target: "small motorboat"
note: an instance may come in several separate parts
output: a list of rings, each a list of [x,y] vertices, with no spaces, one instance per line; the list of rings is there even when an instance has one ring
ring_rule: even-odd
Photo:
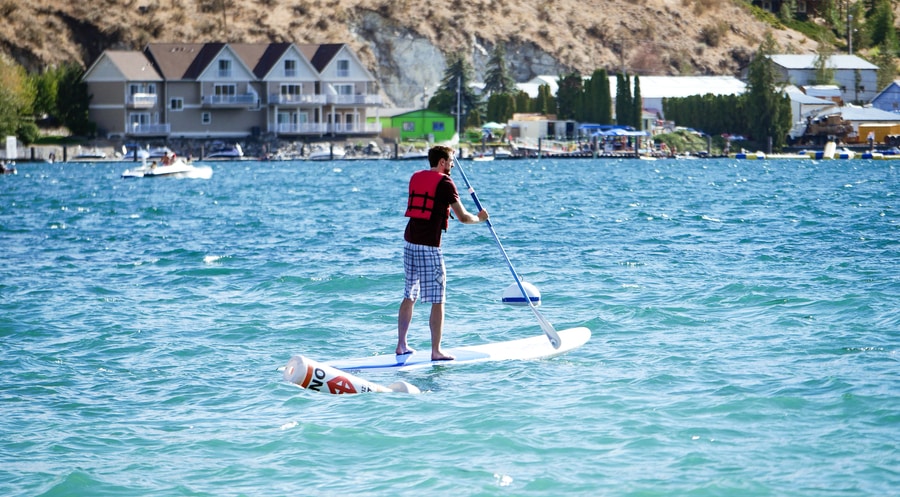
[[[327,147],[321,146],[310,152],[308,160],[318,161],[337,160],[345,159],[346,151],[341,147]]]
[[[212,168],[208,166],[203,166],[197,167],[181,158],[177,157],[167,164],[159,164],[155,161],[149,164],[145,162],[139,167],[131,169],[126,169],[122,174],[122,178],[168,177],[185,178],[208,179],[212,177]]]
[[[232,160],[238,160],[243,158],[244,154],[241,145],[236,143],[232,148],[220,146],[209,153],[203,158],[207,159]]]

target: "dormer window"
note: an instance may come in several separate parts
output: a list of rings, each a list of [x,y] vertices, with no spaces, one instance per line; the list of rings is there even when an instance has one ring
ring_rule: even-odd
[[[297,61],[293,59],[289,59],[284,61],[284,77],[295,77],[297,74]]]
[[[218,77],[223,78],[227,77],[231,77],[232,73],[232,61],[227,59],[222,59],[218,61]]]
[[[349,60],[343,59],[345,60],[337,60],[337,77],[350,77],[350,64]]]

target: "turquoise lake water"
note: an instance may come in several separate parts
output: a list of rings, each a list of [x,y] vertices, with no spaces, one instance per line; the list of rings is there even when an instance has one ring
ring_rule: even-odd
[[[550,160],[462,163],[517,270],[542,292],[542,314],[558,329],[586,325],[594,334],[588,344],[562,357],[360,375],[379,384],[407,380],[427,393],[334,396],[301,389],[283,381],[279,369],[296,353],[323,361],[394,351],[397,311],[403,288],[401,257],[407,177],[425,163],[384,161],[214,163],[212,179],[120,179],[127,164],[20,164],[17,176],[0,176],[0,496],[419,496],[886,496],[900,493],[900,161]],[[448,298],[444,344],[453,347],[541,335],[541,328],[528,309],[506,306],[499,299],[512,279],[486,226],[452,223],[443,246],[448,268]],[[410,329],[410,346],[428,347],[427,312],[421,305]]]

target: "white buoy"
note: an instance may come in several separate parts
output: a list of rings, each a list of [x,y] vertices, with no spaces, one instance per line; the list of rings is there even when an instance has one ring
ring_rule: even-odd
[[[399,381],[387,387],[373,383],[327,365],[314,361],[303,356],[298,355],[292,357],[284,368],[283,375],[285,380],[310,390],[333,394],[351,394],[367,392],[386,392],[421,393],[418,388],[404,381]]]
[[[517,283],[513,283],[503,292],[502,301],[505,304],[517,306],[528,306],[528,301],[523,297],[522,292]],[[523,281],[522,286],[529,299],[535,307],[540,306],[541,302],[541,296],[540,292],[535,286]]]

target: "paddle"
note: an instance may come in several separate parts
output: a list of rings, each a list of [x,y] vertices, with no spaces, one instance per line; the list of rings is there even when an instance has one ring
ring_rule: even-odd
[[[559,349],[561,342],[559,335],[553,327],[543,316],[537,309],[531,300],[524,287],[506,252],[503,247],[490,219],[487,219],[486,223],[509,269],[525,300],[539,322],[541,327],[554,349]],[[471,185],[458,159],[454,156],[454,160],[460,172],[470,194],[479,212],[483,209],[474,189]]]

